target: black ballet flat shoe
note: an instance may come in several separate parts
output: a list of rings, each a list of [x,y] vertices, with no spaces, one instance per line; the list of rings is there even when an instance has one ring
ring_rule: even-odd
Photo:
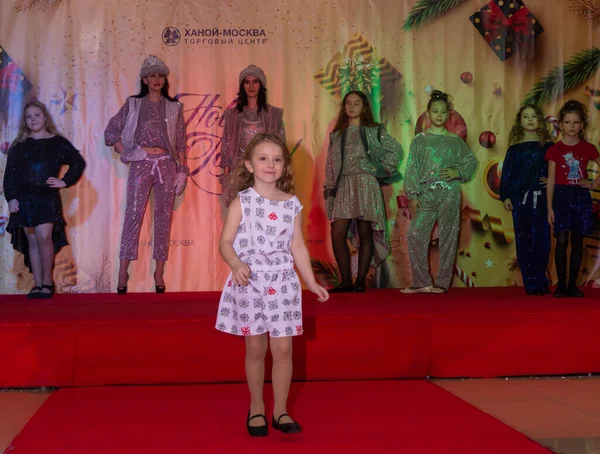
[[[272,423],[273,428],[287,434],[291,434],[298,433],[302,431],[301,427],[298,423],[294,421],[287,423],[279,423],[282,417],[286,416],[290,417],[287,413],[283,413],[276,420],[273,414]]]
[[[564,298],[568,296],[567,293],[566,289],[558,287],[554,290],[553,297],[558,298]]]
[[[367,286],[358,284],[354,286],[354,291],[358,293],[364,293],[366,291],[366,287]]]
[[[117,293],[120,294],[127,294],[127,285],[123,285],[125,286],[118,286],[117,289]],[[129,277],[128,273],[126,281],[128,281]]]
[[[38,298],[43,299],[48,299],[52,298],[55,292],[55,288],[54,284],[50,285],[42,285],[41,287],[42,291],[44,289],[48,289],[49,291],[50,292],[46,292],[40,291],[38,295],[39,295]]]
[[[547,288],[545,288],[538,291],[538,295],[541,296],[549,295],[551,293],[549,289]]]
[[[581,298],[585,296],[584,292],[582,292],[579,288],[575,287],[571,287],[567,289],[567,296],[570,297]]]
[[[263,437],[268,435],[268,425],[266,417],[262,414],[258,414],[250,417],[250,412],[249,410],[247,420],[247,429],[249,434],[254,437]],[[250,421],[256,418],[263,418],[265,424],[260,426],[250,426]]]
[[[526,289],[525,291],[526,295],[530,296],[534,295],[538,295],[541,293],[536,289]]]
[[[40,294],[41,288],[40,286],[34,286],[31,291],[27,294],[27,298],[30,299],[36,299],[40,298]]]
[[[355,291],[355,287],[351,285],[350,285],[341,284],[327,291],[330,293],[351,293]]]

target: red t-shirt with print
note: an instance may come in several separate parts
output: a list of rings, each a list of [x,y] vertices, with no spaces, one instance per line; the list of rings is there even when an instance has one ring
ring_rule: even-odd
[[[562,141],[558,142],[547,150],[545,160],[556,162],[556,175],[555,184],[562,185],[577,185],[581,179],[587,179],[588,175],[587,168],[589,161],[594,161],[600,156],[595,146],[586,141],[582,140],[574,145],[565,145]]]

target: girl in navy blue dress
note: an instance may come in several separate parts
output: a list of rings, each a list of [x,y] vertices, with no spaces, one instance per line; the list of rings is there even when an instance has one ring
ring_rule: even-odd
[[[545,186],[547,175],[546,151],[553,145],[542,110],[537,105],[530,104],[520,107],[509,136],[509,147],[503,163],[500,190],[500,199],[508,211],[512,211],[516,242],[517,257],[523,280],[526,295],[543,295],[549,293],[549,281],[547,277],[547,268],[551,245],[549,226],[547,220],[547,210]]]
[[[584,293],[576,286],[583,255],[583,236],[593,232],[593,215],[590,189],[596,189],[600,184],[600,176],[590,183],[588,177],[587,166],[591,160],[600,166],[600,156],[595,146],[585,140],[585,132],[589,123],[585,106],[578,101],[570,100],[565,103],[558,115],[559,124],[562,134],[562,140],[550,148],[545,156],[548,162],[548,179],[547,192],[548,222],[554,226],[554,233],[556,240],[555,257],[558,285],[554,293],[554,297],[583,297]],[[570,238],[571,250],[569,264],[569,278],[567,284],[567,249]]]
[[[4,191],[11,215],[6,229],[11,235],[11,241],[15,249],[24,255],[25,264],[33,274],[35,285],[28,295],[29,298],[51,298],[54,292],[53,275],[54,256],[61,248],[68,244],[65,233],[66,223],[63,216],[60,189],[71,186],[79,180],[85,167],[85,161],[69,141],[58,133],[51,116],[44,104],[37,100],[26,104],[20,126],[19,134],[9,150],[4,180]],[[60,169],[66,165],[69,169],[63,177],[59,178]]]

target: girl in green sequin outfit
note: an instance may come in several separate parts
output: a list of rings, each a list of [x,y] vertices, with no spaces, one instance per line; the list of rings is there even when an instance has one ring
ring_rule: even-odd
[[[385,130],[382,126],[374,122],[369,102],[364,93],[357,91],[351,91],[344,97],[336,125],[330,137],[326,166],[325,194],[327,215],[332,222],[331,232],[334,254],[341,274],[341,283],[331,292],[364,292],[367,276],[370,266],[379,266],[386,259],[390,252],[389,236],[386,230],[387,221],[383,196],[378,179],[389,177],[397,174],[402,152],[402,147]],[[346,240],[352,222],[356,222],[359,240],[359,256],[356,283],[353,285],[350,255]]]
[[[472,151],[460,137],[448,131],[445,125],[452,107],[448,95],[436,90],[431,95],[427,108],[427,114],[432,124],[430,128],[416,136],[411,144],[404,183],[404,189],[409,200],[409,207],[412,218],[407,235],[408,249],[412,275],[412,287],[402,290],[403,293],[444,293],[448,291],[452,279],[460,226],[461,184],[472,178],[477,166],[477,161]],[[438,225],[440,250],[440,264],[435,286],[432,286],[431,276],[429,271],[428,252],[432,229],[437,220]]]

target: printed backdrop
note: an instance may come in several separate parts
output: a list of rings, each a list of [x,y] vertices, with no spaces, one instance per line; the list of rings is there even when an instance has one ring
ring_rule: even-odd
[[[512,218],[496,198],[508,133],[520,104],[527,98],[540,102],[552,122],[562,102],[573,97],[589,106],[591,122],[588,139],[596,145],[600,137],[600,3],[596,0],[439,0],[393,0],[265,1],[149,0],[1,0],[0,11],[0,177],[4,171],[8,143],[13,140],[24,101],[35,96],[48,105],[60,130],[81,152],[89,166],[78,185],[62,191],[70,244],[56,258],[55,279],[59,292],[110,292],[116,287],[119,243],[124,214],[127,168],[103,141],[104,126],[129,96],[139,91],[139,68],[147,54],[156,54],[171,67],[170,85],[186,107],[188,158],[193,177],[184,194],[177,198],[166,279],[169,291],[219,291],[228,271],[217,250],[222,223],[218,199],[219,162],[224,110],[235,100],[240,70],[253,62],[267,73],[269,102],[283,108],[289,146],[292,150],[297,191],[303,206],[304,232],[319,279],[335,285],[337,279],[322,195],[327,139],[339,110],[341,97],[352,88],[367,92],[379,118],[404,147],[403,169],[410,141],[422,127],[422,115],[433,87],[453,94],[455,107],[450,128],[465,138],[480,160],[475,178],[463,186],[462,228],[454,286],[501,286],[522,284],[515,254]],[[384,189],[394,254],[372,277],[371,285],[401,287],[411,283],[405,236],[409,220],[401,181]],[[0,293],[18,293],[30,290],[33,281],[3,228],[9,212],[4,196],[0,202]],[[132,263],[130,287],[134,292],[153,289],[151,250],[152,240],[151,217],[147,215],[140,237],[140,260]],[[588,285],[600,285],[599,229],[587,238],[583,278]],[[431,242],[432,263],[437,263],[436,233]]]

